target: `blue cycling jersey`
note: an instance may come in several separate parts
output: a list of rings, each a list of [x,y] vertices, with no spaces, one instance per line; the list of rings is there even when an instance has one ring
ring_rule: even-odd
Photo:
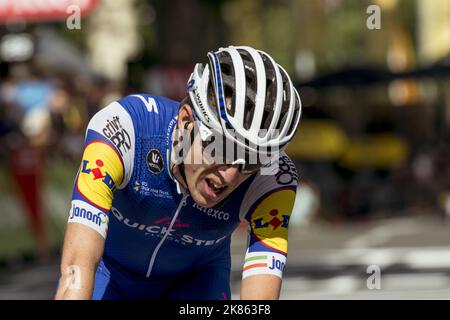
[[[96,274],[94,298],[207,298],[214,299],[229,298],[230,248],[231,234],[244,220],[248,226],[248,246],[243,267],[243,277],[261,274],[272,274],[281,277],[286,260],[288,223],[295,197],[297,176],[294,165],[284,153],[280,154],[278,170],[270,175],[255,174],[240,184],[225,201],[215,208],[205,208],[198,205],[178,183],[171,173],[172,134],[175,129],[179,103],[167,98],[145,94],[138,94],[125,97],[100,110],[89,123],[86,135],[82,161],[75,182],[69,219],[70,223],[80,223],[99,232],[106,239],[103,257]],[[204,295],[195,296],[200,292]]]

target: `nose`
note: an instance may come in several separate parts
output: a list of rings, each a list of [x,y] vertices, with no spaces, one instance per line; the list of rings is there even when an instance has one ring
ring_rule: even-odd
[[[218,173],[223,180],[227,185],[232,185],[237,181],[238,181],[240,176],[240,172],[238,166],[236,165],[221,165],[218,169]]]

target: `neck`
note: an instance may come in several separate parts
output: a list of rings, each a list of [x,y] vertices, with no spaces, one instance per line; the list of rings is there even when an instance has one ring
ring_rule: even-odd
[[[177,131],[178,130],[173,130],[172,135],[171,157],[170,162],[170,170],[173,177],[184,189],[188,190],[187,181],[184,180],[181,173],[180,172],[180,166],[176,164],[175,160],[174,159],[176,152],[175,147],[173,142],[178,140],[179,139],[175,140],[177,138],[175,135]]]
[[[171,168],[172,174],[174,178],[184,189],[188,190],[188,187],[182,176],[180,172],[180,166],[171,161]],[[173,152],[173,147],[172,150]]]

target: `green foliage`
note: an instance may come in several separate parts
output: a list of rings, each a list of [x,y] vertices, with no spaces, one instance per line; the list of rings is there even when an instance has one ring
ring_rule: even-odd
[[[318,66],[319,69],[335,69],[340,68],[357,63],[364,63],[364,57],[365,43],[367,40],[367,31],[366,25],[367,13],[366,15],[367,2],[359,0],[347,0],[342,2],[342,5],[326,15],[326,28],[320,40]]]

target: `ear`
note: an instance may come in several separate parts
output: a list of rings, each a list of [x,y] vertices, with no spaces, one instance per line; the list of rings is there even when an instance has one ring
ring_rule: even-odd
[[[186,124],[186,123],[190,122],[193,123],[194,121],[193,110],[189,103],[185,99],[181,102],[180,106],[181,105],[178,112],[178,127],[180,128],[184,128]]]

